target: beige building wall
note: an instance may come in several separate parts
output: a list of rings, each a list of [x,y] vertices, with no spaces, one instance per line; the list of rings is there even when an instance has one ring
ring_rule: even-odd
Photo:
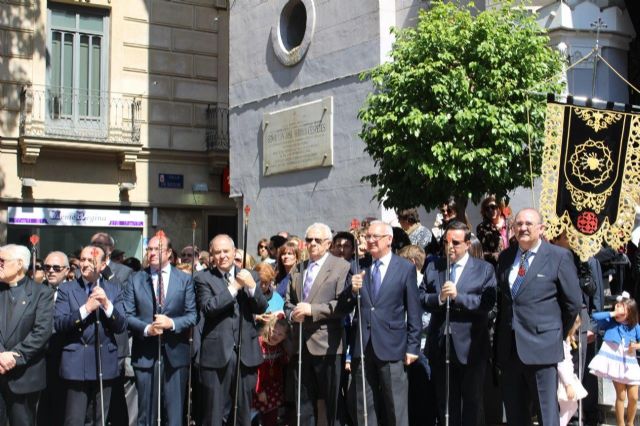
[[[179,247],[191,242],[191,221],[197,221],[197,243],[203,245],[208,238],[207,216],[212,215],[236,215],[236,206],[221,190],[222,173],[228,162],[228,137],[225,112],[228,107],[228,13],[226,0],[182,0],[178,2],[162,0],[59,0],[0,0],[0,223],[0,244],[6,240],[7,207],[28,205],[94,208],[125,208],[146,210],[148,219],[144,235],[153,233],[151,226],[153,207],[157,208],[158,227],[174,238],[174,246]],[[52,6],[90,10],[101,9],[108,18],[108,65],[106,69],[105,93],[100,97],[101,105],[108,105],[108,136],[103,133],[97,141],[94,134],[50,134],[46,117],[51,101],[47,96],[47,47],[51,37],[48,10]],[[159,173],[183,175],[184,188],[180,189],[159,188]],[[197,183],[206,183],[209,191],[193,193],[192,186]],[[135,188],[125,191],[119,190],[122,183],[135,183]],[[35,186],[22,186],[26,179],[35,179]]]

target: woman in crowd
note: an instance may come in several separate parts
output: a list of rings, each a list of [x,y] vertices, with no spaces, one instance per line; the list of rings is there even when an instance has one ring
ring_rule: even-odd
[[[419,214],[416,208],[400,210],[397,214],[398,220],[401,227],[407,234],[412,244],[423,248],[430,243],[432,236],[431,231],[420,223]]]
[[[508,220],[504,214],[494,195],[490,195],[483,200],[481,204],[481,213],[484,220],[477,226],[476,235],[482,244],[485,260],[495,265],[499,254],[509,246],[510,233]]]
[[[295,272],[294,268],[301,259],[301,254],[297,244],[292,241],[288,241],[278,249],[276,275],[275,279],[276,285],[276,292],[285,299],[288,286],[291,281],[292,277]]]
[[[260,262],[264,262],[265,260],[269,258],[269,249],[268,251],[269,244],[269,240],[265,238],[261,238],[263,239],[260,239],[257,245],[257,254],[260,259]]]

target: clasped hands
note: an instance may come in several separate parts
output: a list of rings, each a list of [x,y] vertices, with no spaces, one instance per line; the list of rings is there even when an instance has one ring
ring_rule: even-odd
[[[173,322],[168,316],[161,314],[154,315],[154,319],[153,323],[149,324],[149,327],[146,333],[150,336],[154,336],[163,335],[164,330],[173,329]]]
[[[230,285],[234,286],[237,291],[239,291],[243,288],[253,289],[256,287],[256,283],[251,274],[247,269],[243,269],[234,277],[236,278],[231,280]]]
[[[445,303],[447,299],[448,298],[449,298],[454,301],[457,296],[457,290],[455,284],[451,281],[446,281],[443,286],[440,293],[439,298],[441,303]]]
[[[21,356],[18,353],[10,351],[0,352],[0,374],[5,374],[16,366],[16,358]]]
[[[109,301],[103,288],[97,286],[93,288],[93,289],[85,305],[85,307],[88,313],[91,313],[98,309],[101,305],[105,311],[107,310],[109,305]]]

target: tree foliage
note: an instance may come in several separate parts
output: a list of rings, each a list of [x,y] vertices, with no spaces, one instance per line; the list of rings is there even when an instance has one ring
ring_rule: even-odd
[[[448,3],[435,2],[429,10],[420,12],[417,27],[397,31],[391,60],[362,75],[371,80],[375,88],[358,114],[363,124],[360,136],[366,144],[366,151],[375,162],[379,172],[364,177],[376,190],[376,197],[388,207],[405,208],[422,205],[433,209],[450,195],[477,202],[488,192],[501,195],[530,182],[529,141],[530,136],[534,175],[539,175],[544,127],[545,98],[531,93],[554,93],[561,89],[559,81],[562,64],[560,57],[548,44],[549,40],[530,13],[509,3],[498,9],[491,9],[474,15],[473,5],[464,6]]]

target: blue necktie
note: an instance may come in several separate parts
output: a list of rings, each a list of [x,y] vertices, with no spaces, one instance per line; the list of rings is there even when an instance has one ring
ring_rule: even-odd
[[[383,263],[379,260],[376,260],[373,267],[371,272],[372,292],[373,299],[375,300],[380,289],[381,285],[381,280],[380,265]]]
[[[511,289],[512,299],[516,296],[520,287],[524,281],[529,266],[528,263],[528,259],[530,255],[530,251],[522,252],[518,270],[518,272]]]
[[[311,262],[308,267],[307,271],[307,275],[304,282],[303,289],[303,301],[306,300],[309,294],[313,284],[315,278],[313,274],[314,269],[316,268],[317,264],[316,262]]]
[[[456,277],[456,269],[458,265],[455,263],[454,262],[451,266],[449,281],[455,283]]]

